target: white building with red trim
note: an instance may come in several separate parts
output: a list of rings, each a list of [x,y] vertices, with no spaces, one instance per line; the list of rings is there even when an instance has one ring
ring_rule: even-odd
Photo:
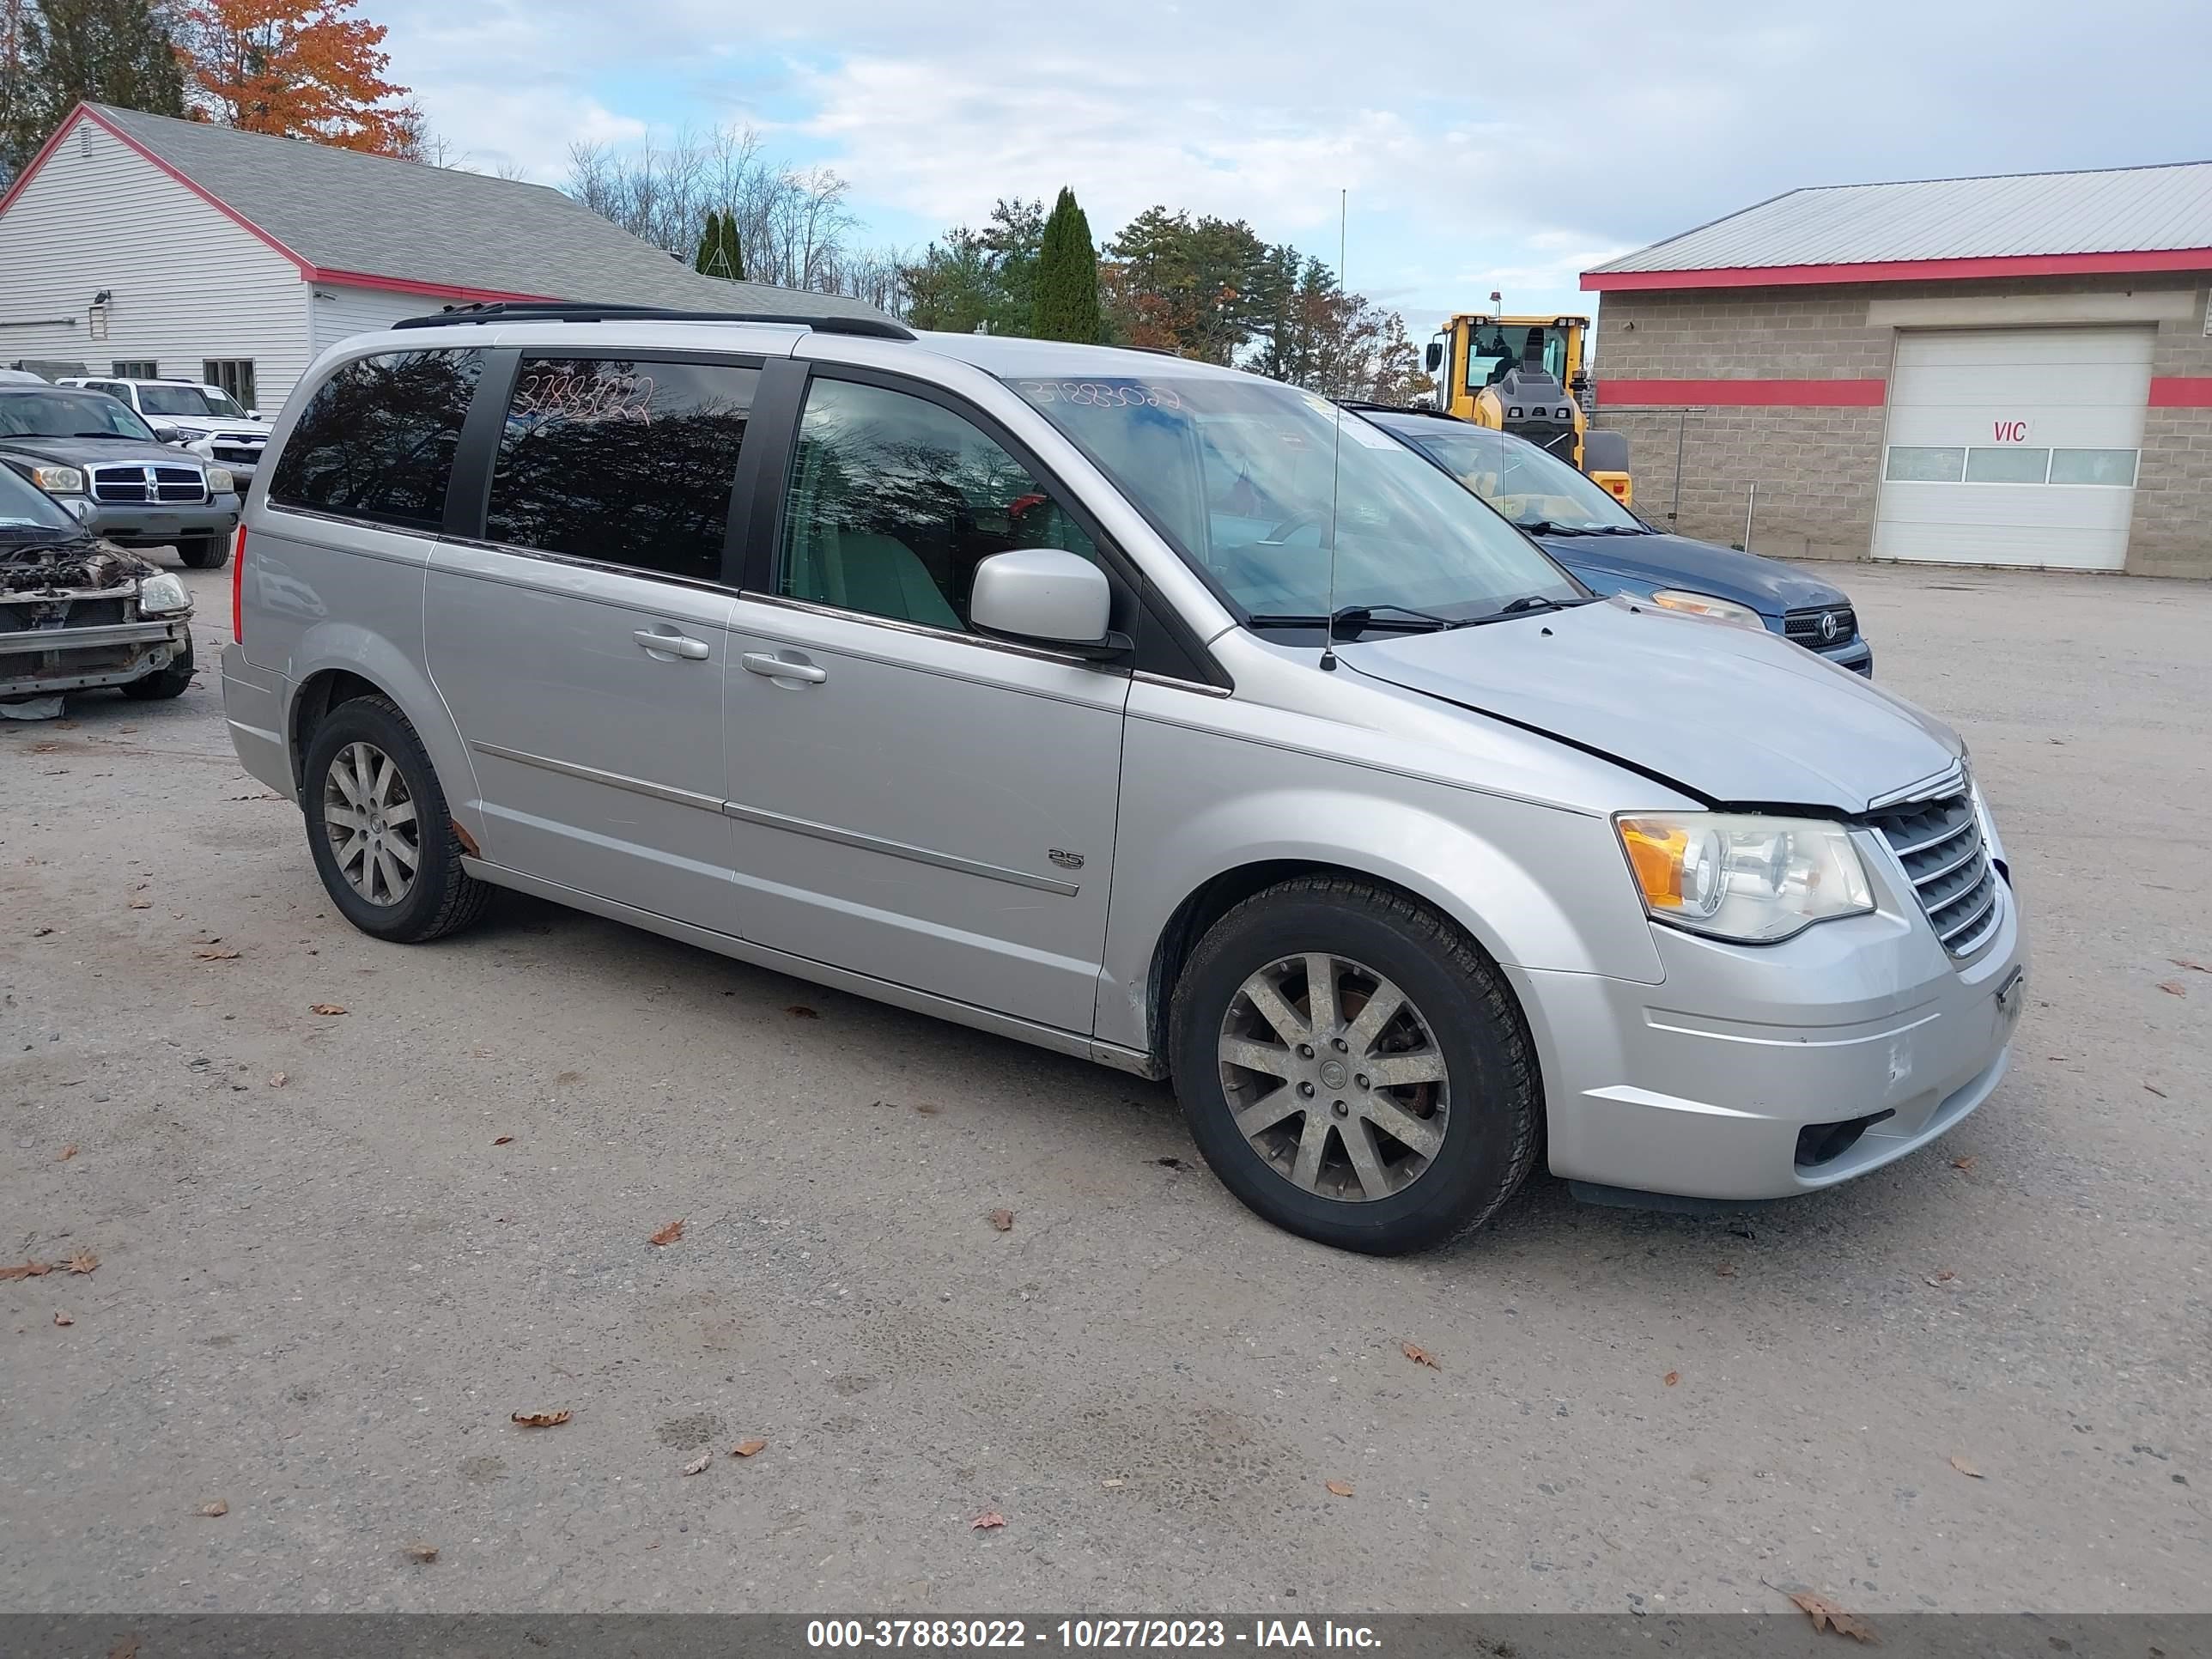
[[[1690,535],[1741,544],[1784,557],[1873,558],[2212,576],[2212,162],[2174,166],[1806,189],[1790,192],[1586,271],[1581,285],[1602,295],[1595,387],[1600,424],[1629,434],[1638,509]]]
[[[315,355],[339,338],[455,303],[495,300],[570,300],[781,314],[842,311],[878,315],[860,301],[705,277],[551,188],[108,106],[80,104],[0,198],[0,362],[46,371],[182,377],[219,384],[272,416]]]

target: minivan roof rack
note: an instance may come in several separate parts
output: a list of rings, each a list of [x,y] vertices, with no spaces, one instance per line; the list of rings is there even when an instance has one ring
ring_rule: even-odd
[[[900,340],[915,340],[914,331],[891,319],[849,315],[696,311],[628,304],[536,301],[489,301],[453,306],[437,313],[402,319],[391,325],[397,329],[516,321],[592,322],[631,320],[769,324],[805,327],[817,331]]]

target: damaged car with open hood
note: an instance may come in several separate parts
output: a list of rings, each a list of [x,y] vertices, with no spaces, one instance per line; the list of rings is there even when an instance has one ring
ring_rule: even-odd
[[[1827,1189],[1928,1146],[1996,1090],[2023,998],[2025,947],[2008,865],[1959,737],[1936,720],[1779,635],[1589,591],[1526,535],[1397,439],[1314,395],[1252,375],[1136,351],[975,335],[917,335],[881,317],[716,318],[580,306],[493,304],[346,339],[312,368],[279,421],[237,550],[236,635],[222,667],[228,726],[246,769],[294,800],[333,908],[375,938],[426,942],[475,920],[494,886],[518,889],[792,974],[1153,1078],[1171,1078],[1199,1148],[1235,1195],[1280,1225],[1340,1247],[1401,1251],[1482,1222],[1540,1164],[1598,1200],[1763,1200]],[[733,1145],[766,1129],[731,1101]]]
[[[0,717],[46,717],[58,714],[66,695],[113,686],[137,699],[177,697],[190,685],[194,670],[191,597],[179,577],[92,534],[68,509],[6,465],[0,465]]]

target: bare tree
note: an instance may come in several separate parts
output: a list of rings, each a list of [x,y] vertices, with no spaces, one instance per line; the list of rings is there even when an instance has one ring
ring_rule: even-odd
[[[567,193],[634,234],[687,259],[695,255],[709,213],[727,214],[735,224],[748,279],[796,289],[854,295],[890,310],[903,301],[902,259],[893,249],[854,250],[850,242],[860,222],[848,204],[848,182],[827,166],[799,167],[768,158],[757,130],[725,125],[702,134],[683,130],[665,143],[649,139],[628,149],[582,143],[571,147]]]

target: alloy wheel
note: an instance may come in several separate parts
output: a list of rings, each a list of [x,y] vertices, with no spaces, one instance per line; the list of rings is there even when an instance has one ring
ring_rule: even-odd
[[[1218,1041],[1221,1080],[1238,1131],[1271,1170],[1304,1191],[1343,1201],[1372,1201],[1402,1193],[1426,1172],[1443,1146],[1450,1103],[1447,1062],[1425,1018],[1397,985],[1353,959],[1327,952],[1278,958],[1249,976],[1231,1000]]]
[[[421,830],[416,805],[396,760],[374,744],[356,740],[333,754],[321,792],[324,823],[339,872],[357,894],[372,904],[389,906],[402,902],[414,885],[421,860]]]

